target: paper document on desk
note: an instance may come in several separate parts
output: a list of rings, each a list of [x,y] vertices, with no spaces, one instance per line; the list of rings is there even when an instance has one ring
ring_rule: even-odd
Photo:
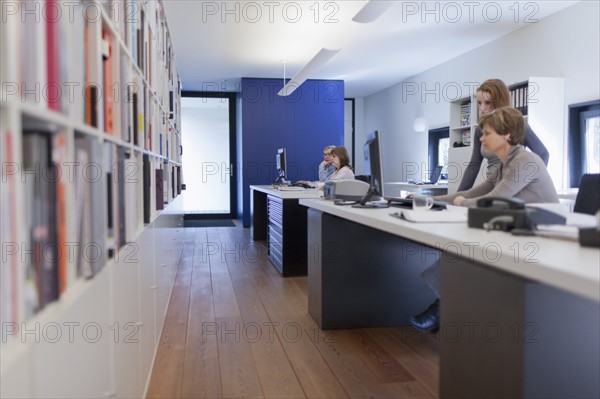
[[[419,223],[442,223],[446,222],[451,223],[467,223],[467,215],[466,208],[448,205],[446,210],[436,211],[426,211],[404,210],[401,211],[402,217],[406,220]]]
[[[536,235],[544,237],[565,239],[574,241],[578,241],[579,235],[579,228],[575,226],[559,225],[538,225],[535,231]]]

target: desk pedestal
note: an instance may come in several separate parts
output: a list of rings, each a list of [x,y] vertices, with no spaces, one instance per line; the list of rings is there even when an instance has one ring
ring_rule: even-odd
[[[588,398],[600,396],[600,309],[597,302],[545,285],[530,281],[469,260],[441,256],[441,311],[442,323],[440,331],[440,396],[451,398],[513,397],[528,398]]]
[[[341,218],[309,208],[308,213],[308,312],[322,329],[332,329],[406,325],[408,317],[420,313],[436,299],[419,274],[439,258],[439,252],[432,248]]]

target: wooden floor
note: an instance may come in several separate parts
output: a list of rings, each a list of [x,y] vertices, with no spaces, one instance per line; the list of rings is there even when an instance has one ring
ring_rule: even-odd
[[[268,260],[265,244],[250,240],[249,231],[236,222],[237,227],[201,228],[185,228],[186,238],[147,394],[149,398],[346,398],[389,398],[438,397],[439,364],[438,343],[435,336],[419,333],[408,327],[321,331],[307,312],[307,277],[282,278]]]

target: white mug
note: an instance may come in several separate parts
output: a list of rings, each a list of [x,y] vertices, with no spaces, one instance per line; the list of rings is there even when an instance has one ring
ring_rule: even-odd
[[[413,210],[420,211],[425,211],[431,209],[433,205],[434,201],[432,197],[430,196],[419,195],[415,195],[413,198],[413,202],[412,206]]]

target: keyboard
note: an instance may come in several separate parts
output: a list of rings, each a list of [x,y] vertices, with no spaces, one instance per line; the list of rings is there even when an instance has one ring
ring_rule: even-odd
[[[412,202],[413,202],[412,198],[392,197],[387,197],[386,195],[385,199],[390,203],[388,204],[392,207],[408,208],[412,209]],[[434,201],[434,205],[433,205],[432,209],[446,209],[446,202],[438,201]]]
[[[280,191],[304,191],[305,189],[306,188],[295,186],[279,186],[278,189]]]
[[[307,184],[301,183],[295,183],[293,184],[292,185],[292,186],[306,188],[315,188]]]

